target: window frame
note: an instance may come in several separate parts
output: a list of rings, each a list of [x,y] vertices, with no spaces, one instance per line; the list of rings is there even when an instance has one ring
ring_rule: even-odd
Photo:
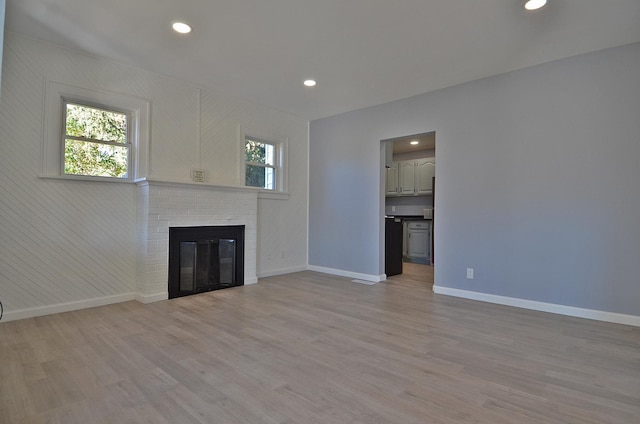
[[[46,87],[44,103],[44,127],[42,143],[41,170],[39,177],[72,180],[78,180],[123,183],[131,183],[148,175],[149,164],[150,104],[148,100],[126,94],[78,87],[51,81],[45,81]],[[79,105],[127,114],[129,119],[127,127],[128,141],[128,155],[127,178],[69,174],[64,173],[64,146],[66,134],[66,103]]]
[[[96,177],[130,181],[132,172],[132,155],[133,151],[132,136],[132,121],[131,111],[122,109],[80,100],[70,97],[62,97],[61,116],[63,121],[61,127],[61,167],[60,171],[61,175],[75,177]],[[70,139],[88,143],[96,143],[110,146],[127,147],[127,172],[126,177],[116,177],[92,175],[74,174],[69,174],[65,172],[66,162],[65,154],[66,140]],[[121,143],[104,140],[73,136],[68,135],[66,130],[67,118],[67,105],[69,104],[109,112],[113,112],[125,115],[127,120],[126,123],[126,143]]]
[[[267,135],[261,132],[250,130],[240,126],[239,137],[240,142],[239,155],[240,153],[239,180],[241,185],[247,188],[258,190],[262,198],[273,194],[273,198],[279,198],[278,195],[284,194],[288,194],[288,179],[287,175],[288,161],[288,139],[284,137],[272,135]],[[263,143],[268,144],[274,147],[274,166],[251,162],[246,161],[246,145],[247,139]],[[274,189],[268,189],[246,185],[246,170],[248,165],[274,169],[275,174],[274,181],[275,186]]]

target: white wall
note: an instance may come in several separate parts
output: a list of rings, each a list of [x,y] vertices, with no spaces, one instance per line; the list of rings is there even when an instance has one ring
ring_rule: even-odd
[[[306,255],[308,122],[296,117],[185,82],[8,33],[5,37],[0,119],[0,299],[9,315],[74,302],[85,302],[90,299],[119,299],[135,290],[136,268],[136,187],[130,184],[83,182],[39,179],[42,134],[43,108],[46,80],[87,88],[131,94],[151,101],[150,178],[188,183],[192,167],[199,167],[207,171],[207,184],[241,186],[238,176],[240,161],[239,125],[257,131],[287,137],[289,141],[289,197],[285,200],[260,199],[258,207],[258,275],[304,269],[307,261]]]
[[[394,102],[310,122],[310,232],[309,265],[377,275],[384,271],[382,256],[383,179],[380,141],[401,135],[436,131],[438,139],[436,176],[435,283],[440,287],[634,316],[640,316],[637,264],[640,253],[640,165],[640,43],[570,58]],[[475,268],[475,280],[465,279],[466,267]]]
[[[0,81],[1,83],[2,71],[2,59],[3,55],[2,53],[3,45],[4,31],[5,21],[5,17],[6,1],[4,0],[0,0]],[[0,99],[1,97],[1,92],[0,94]]]

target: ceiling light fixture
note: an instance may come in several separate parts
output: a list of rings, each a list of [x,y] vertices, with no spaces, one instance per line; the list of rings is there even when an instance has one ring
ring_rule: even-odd
[[[173,30],[181,34],[186,34],[191,32],[192,30],[191,26],[185,23],[181,22],[174,22],[172,25]]]
[[[314,80],[312,79],[308,79],[304,81],[303,84],[308,87],[313,87],[318,83]]]
[[[413,145],[418,145],[419,143],[419,141],[413,140],[415,141],[411,141],[410,144]]]
[[[524,8],[529,11],[537,10],[543,7],[547,2],[547,0],[527,0],[524,4]]]

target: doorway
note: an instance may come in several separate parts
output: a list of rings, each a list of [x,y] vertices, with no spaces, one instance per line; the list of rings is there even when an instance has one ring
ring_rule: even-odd
[[[386,273],[388,268],[393,271],[387,275],[389,280],[422,285],[426,284],[432,286],[434,281],[434,247],[433,238],[436,148],[436,133],[431,132],[407,135],[381,140],[385,166],[381,169],[384,195],[383,202],[385,225],[385,240],[398,238],[397,232],[401,231],[402,243],[392,244],[385,242],[382,246]],[[399,259],[401,263],[401,271],[397,271],[398,267],[394,265]],[[395,228],[396,233],[390,233],[390,228]],[[389,224],[392,219],[394,226]]]

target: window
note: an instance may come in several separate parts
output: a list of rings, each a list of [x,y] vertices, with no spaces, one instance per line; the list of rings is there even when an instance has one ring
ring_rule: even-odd
[[[45,117],[45,129],[43,141],[41,177],[50,178],[80,179],[110,182],[130,182],[146,176],[148,169],[148,145],[150,114],[150,101],[129,95],[99,90],[88,89],[52,82],[47,82]]]
[[[63,110],[64,114],[64,154],[63,173],[69,175],[97,176],[101,177],[128,178],[131,146],[129,132],[129,115],[124,112],[80,104],[74,101],[64,100]]]
[[[245,137],[245,185],[270,190],[276,190],[276,172],[277,168],[276,153],[277,149],[274,144],[254,137]]]
[[[256,137],[243,132],[242,130],[244,171],[243,179],[245,186],[258,188],[263,190],[275,192],[286,192],[286,180],[285,175],[286,171],[285,167],[286,163],[286,141],[274,138]]]

